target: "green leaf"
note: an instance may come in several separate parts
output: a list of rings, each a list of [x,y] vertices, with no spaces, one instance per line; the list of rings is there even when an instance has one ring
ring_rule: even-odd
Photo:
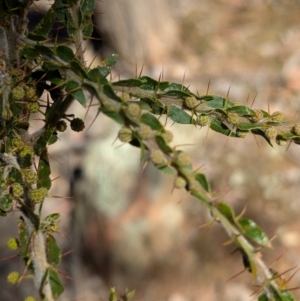
[[[53,50],[49,47],[41,45],[36,45],[35,48],[37,51],[47,59],[52,59],[54,56]]]
[[[49,71],[54,71],[58,70],[61,66],[58,64],[52,62],[52,61],[47,62],[49,61],[44,61],[43,65],[43,69],[48,72]],[[51,58],[49,59],[51,60]]]
[[[13,204],[13,199],[11,195],[4,195],[1,199],[1,194],[0,196],[0,210],[4,211],[4,212],[8,211],[12,208]]]
[[[282,299],[282,301],[295,301],[295,300],[291,293],[287,290],[286,291],[282,291],[280,295],[280,296]]]
[[[156,136],[155,139],[160,149],[165,153],[172,153],[173,151],[173,149],[165,142],[164,138],[160,136]]]
[[[192,120],[191,116],[188,114],[183,110],[179,108],[174,106],[170,106],[168,109],[167,116],[175,122],[182,124],[191,124]]]
[[[186,93],[190,95],[189,96],[192,94],[189,89],[182,85],[183,84],[172,83],[170,84],[167,82],[164,82],[159,84],[159,88],[163,90],[164,92],[175,91],[181,91]],[[163,85],[166,83],[167,85],[168,86],[164,88]]]
[[[144,113],[141,117],[141,122],[149,126],[154,130],[156,130],[160,131],[164,129],[164,128],[156,117],[149,113]]]
[[[85,107],[86,103],[86,99],[83,91],[80,85],[78,84],[74,81],[69,81],[66,86],[65,90],[73,96],[81,105]]]
[[[108,85],[104,85],[103,87],[103,91],[106,95],[107,96],[111,99],[112,99],[118,102],[122,102],[121,98],[117,96],[111,86],[107,84]]]
[[[101,71],[101,67],[97,67],[92,69],[88,72],[88,77],[93,81],[96,83],[101,84],[107,84],[108,82],[108,80],[107,80],[105,75],[104,77]]]
[[[253,241],[260,245],[268,247],[271,247],[271,245],[270,241],[267,236],[255,222],[249,219],[244,218],[240,218],[238,221],[238,223],[240,226],[244,234]]]
[[[94,27],[93,26],[92,20],[87,21],[89,22],[85,22],[84,26],[83,24],[82,33],[83,37],[85,40],[90,38],[93,32]]]
[[[233,224],[235,224],[235,215],[232,209],[228,204],[220,202],[220,203],[217,204],[217,208],[229,221]]]
[[[287,140],[294,138],[297,138],[298,136],[292,133],[281,133],[283,134],[279,134],[278,136],[284,139],[288,139]]]
[[[253,110],[247,107],[247,106],[238,105],[233,107],[232,107],[226,110],[227,114],[229,112],[234,112],[238,114],[240,116],[249,116],[253,115]]]
[[[74,54],[71,48],[66,46],[59,46],[56,48],[56,52],[59,58],[64,61],[68,63],[74,59]]]
[[[118,123],[122,125],[124,125],[124,120],[122,116],[120,116],[120,114],[116,112],[112,111],[108,111],[108,110],[101,109],[101,112]]]
[[[126,301],[130,301],[134,296],[135,294],[135,290],[133,290],[127,293],[126,294]]]
[[[159,83],[155,80],[147,76],[143,76],[139,78],[142,84],[140,86],[141,89],[148,91],[154,91],[152,92],[156,91],[158,84]]]
[[[219,120],[215,118],[214,118],[210,120],[210,128],[215,131],[220,133],[226,135],[226,136],[237,137],[235,133],[229,128]]]
[[[238,129],[243,130],[247,130],[260,129],[264,126],[262,124],[248,123],[238,123],[237,126]]]
[[[24,221],[23,218],[19,218],[18,224],[19,232],[19,236],[20,252],[20,256],[24,258],[25,256],[26,258],[29,251],[29,237],[27,229]]]
[[[121,80],[113,83],[114,86],[131,87],[140,87],[142,83],[142,81],[138,79],[130,79],[128,80]]]
[[[59,213],[55,213],[48,215],[45,219],[45,221],[49,222],[53,222],[57,220],[61,217],[61,214]]]
[[[49,162],[48,155],[45,151],[40,157],[37,174],[38,178],[37,183],[37,188],[46,187],[44,188],[50,189],[52,183],[50,177],[51,171]]]
[[[175,172],[171,167],[167,166],[161,166],[163,167],[158,167],[158,169],[165,173],[165,174],[173,176],[175,175]]]
[[[112,54],[111,56],[102,62],[103,66],[99,66],[91,70],[89,73],[90,79],[92,75],[92,79],[96,76],[100,77],[100,78],[104,79],[110,74],[111,70],[116,63],[118,59],[119,56],[116,54]]]
[[[36,40],[42,40],[47,39],[55,21],[56,16],[55,9],[52,7],[51,7],[44,16],[41,20],[30,33],[28,38],[32,38]]]
[[[39,53],[35,48],[27,47],[23,47],[25,48],[21,49],[21,56],[22,54],[25,58],[30,59],[37,59],[39,57]]]
[[[54,128],[49,128],[42,134],[36,142],[34,146],[34,150],[36,155],[40,156],[42,152],[46,149],[47,144],[49,140],[53,134],[54,130]]]
[[[10,172],[9,173],[9,177],[10,181],[17,183],[21,183],[22,181],[22,176],[20,170],[16,169],[18,168],[12,167]]]
[[[210,189],[210,187],[209,182],[207,180],[204,174],[200,173],[196,174],[195,178],[199,183],[202,187],[204,189],[208,192],[212,191]]]
[[[74,59],[70,61],[70,66],[73,72],[78,75],[81,79],[87,79],[89,78],[88,75],[85,70],[82,64],[79,60],[75,59]]]
[[[103,61],[102,60],[102,65],[104,66],[100,66],[96,68],[95,68],[98,72],[101,77],[105,78],[110,74],[112,69],[116,63],[118,59],[118,55],[116,54],[112,54],[112,55]]]
[[[50,138],[48,142],[49,145],[51,145],[55,143],[58,139],[57,137],[57,133],[55,132]]]
[[[56,300],[64,291],[64,288],[58,275],[58,274],[55,269],[51,268],[49,268],[49,275],[50,283],[53,295]]]
[[[83,0],[81,4],[81,10],[83,14],[93,14],[95,7],[95,0]]]
[[[52,235],[48,234],[47,237],[46,248],[47,246],[47,258],[49,263],[52,264],[59,264],[61,260],[61,253],[60,249],[57,244],[55,239]]]
[[[256,135],[262,136],[268,143],[272,148],[273,146],[273,145],[271,141],[271,140],[266,137],[264,132],[262,130],[258,129],[254,129],[250,131],[252,132],[252,133]]]
[[[269,301],[269,299],[266,294],[267,293],[263,293],[263,294],[259,296],[258,301]]]
[[[171,90],[165,93],[162,94],[165,95],[177,98],[189,97],[190,95],[191,94],[183,91],[177,90]]]
[[[115,288],[110,288],[109,297],[109,301],[117,301],[118,298],[117,297]]]
[[[76,25],[73,18],[71,13],[66,9],[65,8],[64,13],[66,21],[66,24],[68,35],[70,39],[73,39],[74,35],[75,35],[77,26]]]
[[[226,101],[226,99],[222,97],[218,96],[212,96],[208,95],[200,98],[205,101],[207,105],[208,106],[217,109],[226,109],[225,105],[230,101]]]
[[[20,157],[18,161],[20,166],[20,168],[30,168],[32,164],[32,158],[30,154],[26,154],[25,157]]]

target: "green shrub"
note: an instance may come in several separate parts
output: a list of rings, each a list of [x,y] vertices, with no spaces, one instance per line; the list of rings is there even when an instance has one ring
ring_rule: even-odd
[[[261,136],[270,144],[300,143],[299,125],[286,122],[281,111],[271,114],[262,110],[254,110],[247,106],[231,102],[226,98],[213,95],[197,95],[181,84],[158,81],[146,76],[112,82],[107,79],[118,58],[118,55],[112,55],[105,60],[102,65],[92,69],[86,66],[83,59],[84,51],[82,41],[90,38],[93,28],[91,19],[95,5],[94,0],[55,0],[41,21],[28,33],[26,17],[33,1],[1,0],[0,5],[0,25],[5,47],[0,59],[0,83],[1,88],[0,125],[1,167],[0,214],[3,218],[13,211],[13,207],[19,209],[21,213],[18,224],[19,230],[19,238],[10,242],[11,249],[18,249],[27,267],[33,274],[37,291],[43,300],[57,300],[64,290],[55,266],[61,262],[61,251],[52,235],[57,229],[57,221],[61,216],[55,212],[44,219],[41,215],[41,210],[51,186],[48,146],[56,142],[58,133],[64,131],[68,125],[75,131],[82,131],[85,125],[81,119],[65,113],[71,104],[76,101],[85,107],[91,95],[99,101],[99,111],[108,116],[122,126],[118,135],[121,142],[131,144],[140,148],[142,160],[146,159],[146,153],[150,153],[150,159],[157,168],[174,177],[174,187],[178,189],[184,188],[202,204],[212,214],[212,222],[219,222],[224,228],[232,243],[236,244],[246,268],[262,289],[258,300],[294,300],[291,294],[281,282],[277,273],[267,267],[260,256],[260,249],[271,247],[271,242],[266,235],[254,221],[235,214],[229,205],[212,197],[210,186],[204,174],[194,169],[187,154],[169,145],[172,139],[172,133],[163,126],[157,118],[163,114],[175,122],[183,125],[190,124],[201,127],[208,126],[213,130],[223,135],[234,138],[244,138],[249,132]],[[49,43],[48,38],[53,23],[59,21],[66,27],[68,35],[68,44]],[[39,111],[43,116],[44,125],[32,134],[28,132],[32,122],[31,115]],[[23,276],[16,272],[11,272],[7,278],[10,283],[20,282]],[[46,105],[39,98],[47,91],[50,96]],[[110,300],[116,300],[115,291],[112,290]],[[123,298],[127,300],[133,293],[129,293]],[[34,161],[39,163],[34,169]],[[47,222],[52,227],[44,227]],[[130,97],[135,101],[127,102]]]

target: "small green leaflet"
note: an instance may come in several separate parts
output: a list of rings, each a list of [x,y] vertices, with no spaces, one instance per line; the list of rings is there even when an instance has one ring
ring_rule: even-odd
[[[4,195],[3,198],[0,194],[0,210],[4,211],[5,212],[9,211],[12,207],[13,201],[13,199],[11,195]]]
[[[80,85],[73,81],[69,81],[66,86],[66,92],[70,93],[81,105],[85,107],[86,103],[86,99],[83,91]]]
[[[61,260],[61,253],[60,249],[57,244],[55,239],[52,235],[48,234],[47,237],[46,245],[47,247],[47,258],[49,263],[52,264],[59,264]]]
[[[228,204],[220,202],[220,203],[217,204],[217,207],[220,212],[233,224],[235,223],[235,215],[232,209]]]
[[[45,150],[49,140],[53,134],[54,130],[54,128],[49,128],[39,137],[34,146],[34,150],[36,155],[40,156],[43,151]]]
[[[167,116],[175,122],[177,123],[184,124],[191,124],[192,122],[192,117],[187,113],[181,109],[177,107],[173,106],[170,106],[168,109]]]
[[[58,275],[58,274],[55,269],[51,268],[49,268],[49,275],[50,283],[53,295],[56,300],[64,291],[64,288]]]
[[[159,131],[164,129],[160,122],[159,121],[156,117],[149,113],[144,113],[141,117],[141,122],[149,126],[154,130],[158,130]]]
[[[168,146],[163,137],[159,136],[156,136],[155,139],[157,144],[161,150],[165,153],[172,153],[173,151],[173,149],[169,146]]]
[[[71,48],[66,46],[59,46],[55,49],[57,54],[60,59],[68,63],[74,59],[74,54]]]
[[[56,15],[56,13],[54,7],[52,6],[47,12],[41,20],[29,34],[29,38],[39,41],[45,40],[47,39],[55,21]]]
[[[199,173],[197,174],[196,174],[195,178],[199,183],[202,187],[202,188],[208,192],[210,192],[210,187],[209,183],[206,178],[204,174],[200,173]]]
[[[210,122],[210,128],[215,131],[220,133],[226,135],[226,136],[237,137],[235,133],[229,128],[219,120],[215,118],[212,118]]]
[[[38,175],[37,187],[39,188],[44,187],[48,189],[50,189],[52,183],[50,177],[51,171],[48,156],[49,155],[45,152],[41,154],[39,162],[37,175]]]
[[[243,218],[239,218],[241,219],[238,219],[238,223],[243,233],[249,238],[256,243],[263,246],[270,247],[271,247],[271,245],[270,241],[267,236],[262,230],[255,222],[250,219]]]
[[[48,215],[45,219],[45,221],[49,222],[53,222],[57,220],[61,217],[60,213],[55,213]]]

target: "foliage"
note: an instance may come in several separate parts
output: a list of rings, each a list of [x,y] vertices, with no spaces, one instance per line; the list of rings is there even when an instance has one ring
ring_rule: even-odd
[[[64,131],[68,125],[75,131],[83,131],[84,123],[81,119],[65,114],[71,103],[77,100],[84,108],[87,104],[87,100],[93,97],[98,100],[99,112],[105,114],[121,125],[118,137],[123,142],[141,148],[141,159],[145,160],[147,152],[153,164],[159,169],[174,176],[174,187],[185,189],[212,213],[212,222],[218,222],[224,227],[231,243],[235,243],[242,256],[245,267],[251,274],[261,288],[258,300],[295,300],[282,282],[278,273],[268,268],[261,258],[260,249],[271,247],[271,242],[263,231],[254,221],[235,214],[232,208],[221,200],[213,198],[210,187],[205,175],[194,169],[187,154],[171,146],[172,135],[160,122],[157,117],[166,114],[168,118],[179,124],[191,124],[202,127],[207,126],[219,133],[232,138],[244,138],[249,132],[263,137],[270,145],[292,143],[300,144],[300,124],[289,124],[280,112],[270,114],[262,110],[254,110],[247,106],[232,102],[223,97],[211,95],[196,95],[183,85],[153,79],[146,76],[112,82],[107,79],[117,60],[118,55],[112,55],[102,62],[101,66],[92,69],[86,66],[83,59],[82,40],[90,38],[93,28],[91,19],[95,4],[94,0],[55,0],[43,19],[28,33],[26,17],[34,0],[24,0],[21,5],[19,1],[0,0],[0,26],[5,48],[0,58],[0,83],[1,87],[0,130],[1,165],[0,216],[5,217],[16,208],[22,213],[18,223],[19,233],[18,239],[12,239],[9,244],[13,250],[17,248],[27,268],[34,276],[36,288],[42,300],[54,301],[63,293],[64,289],[55,267],[61,260],[61,251],[52,234],[58,230],[59,213],[50,214],[45,218],[41,217],[42,207],[51,186],[51,169],[48,158],[48,146],[56,142],[59,131]],[[65,26],[68,34],[68,42],[58,43],[56,39],[49,44],[49,36],[53,22],[59,22]],[[43,115],[44,126],[30,135],[31,115],[38,112]],[[10,282],[20,282],[24,276],[10,277]],[[40,98],[45,92],[48,96],[46,104]],[[130,299],[132,292],[124,295],[121,299]],[[114,289],[109,299],[116,300]]]

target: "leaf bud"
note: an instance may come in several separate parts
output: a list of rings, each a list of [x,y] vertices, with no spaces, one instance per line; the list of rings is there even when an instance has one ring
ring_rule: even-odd
[[[15,87],[14,87],[11,92],[12,98],[15,101],[19,101],[23,99],[25,95],[25,91],[24,91],[23,87],[19,86]]]
[[[26,156],[27,155],[33,156],[34,154],[33,148],[27,145],[24,145],[19,154],[22,158]]]
[[[141,139],[147,139],[151,138],[153,132],[150,126],[143,124],[141,124],[137,132]]]
[[[287,139],[277,136],[276,139],[276,141],[277,145],[282,146],[286,145],[288,141]]]
[[[239,122],[239,115],[235,112],[231,112],[230,110],[227,114],[227,121],[230,123],[235,125],[236,124]]]
[[[25,94],[26,98],[30,101],[33,101],[37,99],[36,90],[32,87],[25,86]]]
[[[19,244],[17,239],[15,238],[11,238],[7,241],[7,245],[8,249],[13,250],[17,250],[19,248]]]
[[[265,131],[265,136],[269,139],[271,140],[276,138],[277,134],[277,129],[273,127],[269,127],[271,128],[267,128]]]
[[[237,137],[242,138],[244,138],[248,135],[249,131],[245,130],[243,130],[237,129],[236,132]]]
[[[197,122],[199,125],[203,127],[204,126],[206,126],[209,122],[209,117],[205,115],[201,115],[197,117]]]
[[[296,135],[300,136],[300,123],[297,124],[293,127],[292,132]]]
[[[184,104],[187,108],[192,109],[197,105],[197,100],[194,96],[190,96],[184,99]]]
[[[31,102],[33,103],[28,103],[28,106],[27,107],[29,112],[31,113],[35,113],[39,112],[40,106],[38,102]]]
[[[151,152],[150,157],[151,161],[156,165],[158,165],[164,163],[164,154],[161,150],[157,149]]]
[[[59,120],[56,125],[56,130],[59,132],[63,132],[67,129],[67,125],[65,121],[63,120]]]
[[[29,195],[31,200],[35,203],[39,203],[43,202],[44,198],[47,196],[48,192],[48,191],[45,187],[41,187],[41,188],[31,190]]]
[[[36,301],[36,299],[34,297],[30,296],[27,297],[23,300],[26,301]]]
[[[7,277],[7,279],[8,283],[12,284],[16,284],[18,281],[20,277],[20,274],[18,272],[14,271],[14,272],[9,273]]]
[[[23,187],[22,185],[18,183],[15,183],[11,185],[13,195],[16,197],[19,197],[23,195],[24,191]]]
[[[24,143],[21,139],[17,138],[13,138],[12,141],[12,145],[17,148],[22,148],[24,145]]]
[[[185,179],[182,177],[180,176],[176,178],[174,182],[174,187],[180,189],[185,187],[187,183]]]
[[[126,143],[130,142],[132,139],[132,130],[128,127],[125,126],[123,127],[119,130],[118,137],[121,142]]]
[[[176,163],[180,166],[186,166],[190,164],[191,163],[190,156],[186,153],[182,152],[178,154],[176,159]]]
[[[262,111],[258,109],[254,109],[256,110],[253,110],[253,114],[252,119],[254,122],[258,122],[259,120],[263,119],[264,116]]]
[[[70,126],[72,130],[78,132],[82,131],[85,127],[84,121],[82,119],[78,118],[74,118],[70,123]]]
[[[165,141],[166,143],[170,143],[173,139],[173,133],[171,131],[167,130],[166,131],[161,134],[161,135]]]
[[[277,111],[275,112],[271,115],[271,121],[278,122],[283,122],[283,120],[284,118],[282,113]]]
[[[141,113],[141,109],[139,105],[135,103],[130,103],[127,108],[127,113],[130,117],[134,118],[138,118],[139,117]]]
[[[31,184],[33,184],[37,182],[37,175],[34,171],[30,170],[26,170],[28,171],[25,171],[24,178],[26,182],[26,183]]]

